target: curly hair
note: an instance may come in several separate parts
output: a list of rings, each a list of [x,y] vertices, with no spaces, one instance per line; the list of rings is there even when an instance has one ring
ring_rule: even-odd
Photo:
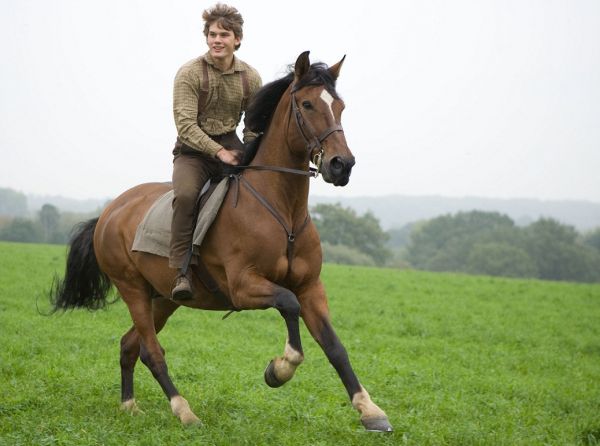
[[[203,32],[206,37],[208,37],[209,28],[212,24],[216,23],[225,30],[232,31],[236,37],[240,38],[240,41],[243,37],[243,25],[244,21],[242,16],[236,8],[218,2],[217,4],[203,12],[202,17],[205,23]],[[239,49],[241,43],[235,46],[235,50]]]

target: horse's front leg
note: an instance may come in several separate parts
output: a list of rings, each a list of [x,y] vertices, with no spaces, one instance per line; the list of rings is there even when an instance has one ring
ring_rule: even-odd
[[[321,347],[328,359],[339,375],[347,391],[353,406],[361,414],[360,418],[363,425],[369,431],[391,432],[393,430],[384,411],[372,402],[369,394],[360,383],[351,366],[347,352],[337,336],[331,324],[325,291],[320,282],[308,292],[301,294],[307,298],[302,300],[301,315],[310,333]]]
[[[284,288],[277,287],[274,306],[280,313],[285,321],[288,333],[284,350],[283,356],[274,358],[268,365],[264,373],[265,382],[271,387],[280,387],[292,378],[297,367],[301,364],[304,359],[299,329],[300,305],[296,296],[290,291]]]
[[[244,285],[238,287],[245,292],[233,295],[233,304],[239,309],[275,308],[279,311],[285,322],[287,330],[287,338],[283,356],[274,358],[268,365],[264,373],[265,382],[271,387],[280,387],[292,378],[296,369],[304,359],[299,328],[300,305],[295,294],[289,290],[273,283],[259,276],[255,276],[246,280]]]

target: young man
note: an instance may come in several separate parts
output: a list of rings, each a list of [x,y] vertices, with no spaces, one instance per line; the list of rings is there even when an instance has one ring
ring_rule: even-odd
[[[178,136],[174,151],[173,184],[174,192],[169,265],[179,270],[172,292],[172,299],[183,300],[192,298],[191,282],[184,262],[192,243],[196,201],[201,190],[207,180],[221,173],[222,163],[235,165],[239,163],[243,146],[235,132],[241,117],[254,93],[261,87],[261,79],[256,70],[235,56],[234,52],[239,49],[243,35],[243,18],[235,8],[220,3],[203,12],[204,33],[208,47],[207,53],[185,64],[179,70],[174,81],[173,110]],[[244,143],[257,136],[244,129]]]

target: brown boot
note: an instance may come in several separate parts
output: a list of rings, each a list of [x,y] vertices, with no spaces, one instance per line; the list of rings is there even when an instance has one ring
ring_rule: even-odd
[[[175,280],[175,284],[172,291],[172,300],[189,300],[193,298],[191,282],[187,276],[181,273]]]

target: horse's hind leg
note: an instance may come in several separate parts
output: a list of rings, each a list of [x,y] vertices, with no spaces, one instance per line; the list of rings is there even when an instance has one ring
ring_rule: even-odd
[[[324,290],[320,283],[309,293],[304,294],[307,298],[302,300],[302,317],[310,333],[321,347],[328,359],[339,375],[347,391],[353,406],[361,415],[361,422],[367,430],[374,431],[389,432],[393,430],[384,411],[372,402],[368,392],[363,388],[353,370],[346,350],[335,333],[330,321],[328,308]]]
[[[136,281],[129,278],[129,281],[112,280],[127,304],[137,333],[140,340],[140,359],[149,369],[160,385],[170,402],[172,412],[180,419],[183,424],[194,424],[199,423],[199,419],[191,410],[187,401],[179,394],[168,373],[168,369],[163,352],[158,341],[152,309],[152,302],[147,290],[147,284],[141,279]]]
[[[135,365],[140,354],[140,337],[134,326],[121,338],[120,366],[121,364],[121,408],[131,413],[136,413],[140,412],[134,398],[134,371]],[[163,328],[167,320],[179,306],[168,299],[153,299],[153,316],[155,329],[157,333]]]
[[[121,339],[120,361],[121,371],[121,409],[133,413],[140,412],[134,398],[134,387],[133,383],[134,377],[134,368],[139,356],[140,347],[139,338],[134,325]]]

